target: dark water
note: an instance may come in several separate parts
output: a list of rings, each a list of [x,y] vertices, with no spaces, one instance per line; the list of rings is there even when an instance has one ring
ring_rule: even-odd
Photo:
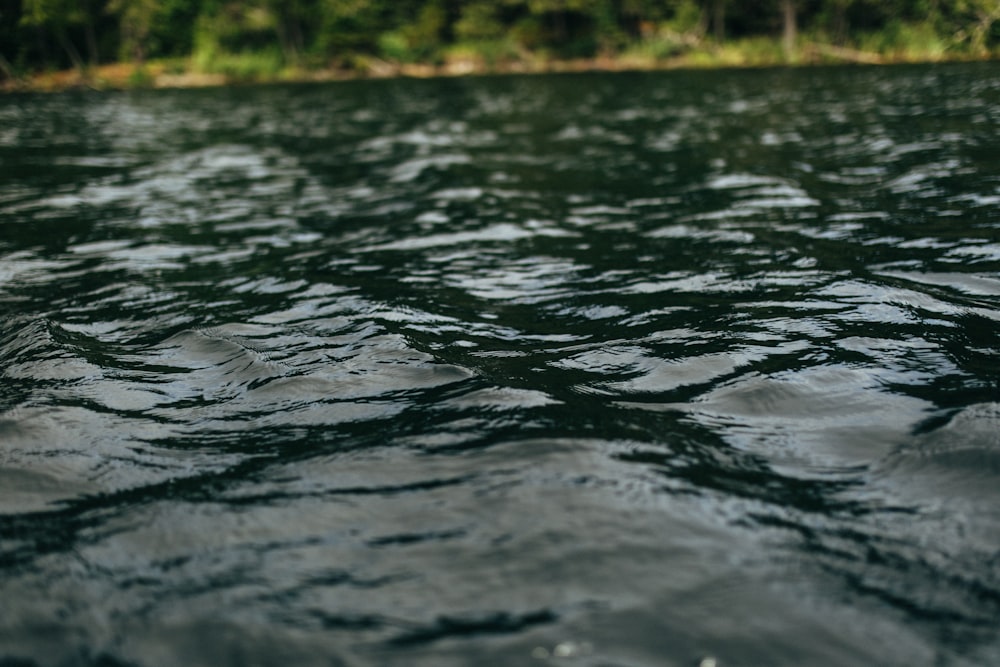
[[[0,98],[0,657],[2,665],[585,665],[589,666],[1000,665],[1000,66],[987,65],[364,82],[323,86]]]

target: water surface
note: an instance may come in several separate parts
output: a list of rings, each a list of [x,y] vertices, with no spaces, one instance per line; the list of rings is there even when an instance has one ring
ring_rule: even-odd
[[[721,665],[982,665],[1000,661],[1000,72],[987,65],[512,77],[0,98],[0,663],[50,665],[488,665],[687,666],[712,657]]]

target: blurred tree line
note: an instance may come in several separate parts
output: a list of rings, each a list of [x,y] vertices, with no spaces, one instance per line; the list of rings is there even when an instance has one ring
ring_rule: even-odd
[[[390,63],[440,63],[462,51],[487,60],[616,56],[640,48],[657,58],[668,58],[696,45],[717,45],[759,37],[781,45],[787,55],[805,41],[837,48],[886,52],[912,44],[962,56],[990,56],[1000,48],[1000,0],[0,0],[0,78],[39,69],[88,66],[115,61],[143,63],[151,59],[186,59],[203,72],[242,67],[257,69],[352,67],[368,58]]]

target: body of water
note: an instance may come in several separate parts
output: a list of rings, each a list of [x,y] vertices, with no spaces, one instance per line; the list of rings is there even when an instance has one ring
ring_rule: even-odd
[[[1000,68],[988,65],[499,77],[0,98],[0,665],[574,665],[601,666],[1000,665]]]

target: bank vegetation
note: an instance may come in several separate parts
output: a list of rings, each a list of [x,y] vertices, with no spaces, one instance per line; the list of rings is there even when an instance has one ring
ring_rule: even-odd
[[[802,64],[841,62],[876,63],[984,59],[1000,56],[1000,0],[521,0],[0,0],[0,86],[7,90],[94,87],[181,86],[247,82],[404,75],[421,76],[469,73]]]

